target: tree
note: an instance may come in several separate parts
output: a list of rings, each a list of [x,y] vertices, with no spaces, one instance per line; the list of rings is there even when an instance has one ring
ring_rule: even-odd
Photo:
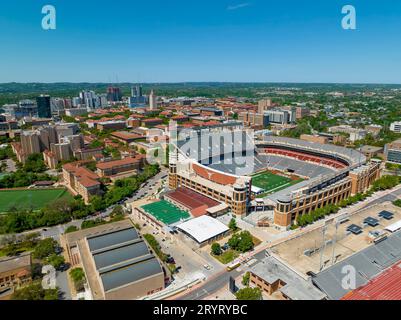
[[[250,272],[246,272],[243,277],[242,282],[243,285],[245,286],[249,286],[250,278]]]
[[[147,242],[157,255],[163,262],[167,261],[167,256],[161,249],[161,247],[159,243],[153,235],[149,234],[144,234],[143,236]]]
[[[237,250],[241,252],[246,252],[252,249],[254,245],[252,236],[249,231],[243,231],[240,233],[235,234],[229,239],[228,243],[230,247],[234,250]]]
[[[396,200],[392,203],[396,206],[401,207],[401,199],[397,199],[399,200]]]
[[[17,290],[14,292],[11,298],[13,300],[57,300],[59,296],[60,293],[58,288],[54,289],[43,289],[43,288],[40,282],[35,282],[35,283]]]
[[[101,225],[107,224],[107,222],[105,220],[98,218],[94,220],[87,220],[82,222],[81,224],[81,228],[82,230],[92,228]]]
[[[112,222],[120,221],[124,219],[124,211],[122,206],[120,205],[114,208],[110,216]]]
[[[82,268],[75,268],[71,270],[69,274],[70,274],[72,280],[73,280],[75,287],[77,291],[81,291],[84,287],[84,284],[86,279],[85,274]]]
[[[253,240],[252,236],[249,231],[242,231],[240,235],[241,239],[238,245],[238,250],[241,252],[246,252],[254,248]]]
[[[63,256],[55,254],[52,254],[46,259],[47,263],[48,263],[53,266],[56,270],[58,270],[65,264],[65,260]]]
[[[37,173],[44,172],[47,168],[44,162],[42,154],[38,153],[40,154],[32,154],[28,156],[28,158],[25,163],[23,169],[27,172],[32,172]]]
[[[229,223],[229,227],[231,230],[235,232],[238,228],[237,226],[236,219],[234,218],[232,218]]]
[[[75,226],[72,225],[72,226],[67,227],[64,233],[65,233],[65,234],[74,232],[79,230],[79,228]]]
[[[39,259],[43,259],[50,256],[51,254],[55,253],[56,250],[58,246],[57,241],[52,238],[49,238],[39,241],[34,250],[33,255],[35,258]]]
[[[239,300],[262,300],[262,293],[260,289],[258,288],[253,288],[248,287],[241,289],[235,294],[238,301]]]
[[[217,256],[221,255],[222,251],[221,247],[219,243],[213,243],[211,247],[212,254]]]
[[[235,234],[228,240],[228,244],[230,247],[231,248],[235,250],[237,249],[240,241],[241,240],[239,234]]]

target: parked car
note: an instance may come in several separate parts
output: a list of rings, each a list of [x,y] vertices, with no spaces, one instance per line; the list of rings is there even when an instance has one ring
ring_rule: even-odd
[[[228,243],[226,243],[220,248],[224,251],[225,251],[229,249],[229,247]]]

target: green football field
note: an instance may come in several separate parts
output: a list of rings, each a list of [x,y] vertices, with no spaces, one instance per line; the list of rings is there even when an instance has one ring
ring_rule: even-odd
[[[0,191],[0,212],[4,213],[10,210],[10,208],[15,207],[22,209],[30,209],[37,210],[42,208],[51,202],[60,198],[71,197],[66,189],[34,189],[30,190],[10,190]]]
[[[266,193],[270,193],[271,192],[280,190],[284,188],[293,184],[293,180],[287,177],[280,176],[267,171],[268,172],[259,173],[252,177],[252,185],[264,189]]]
[[[166,201],[162,200],[157,202],[142,206],[145,211],[153,216],[158,220],[162,222],[167,225],[172,224],[178,222],[182,219],[185,220],[189,218],[190,216],[188,213],[182,210],[170,203]]]

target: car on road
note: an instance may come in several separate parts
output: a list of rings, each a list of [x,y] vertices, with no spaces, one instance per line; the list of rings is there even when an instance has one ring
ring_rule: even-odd
[[[176,263],[174,258],[170,256],[170,257],[167,258],[167,263],[171,264],[175,264]]]
[[[210,270],[211,268],[209,265],[205,264],[204,267],[206,270]]]

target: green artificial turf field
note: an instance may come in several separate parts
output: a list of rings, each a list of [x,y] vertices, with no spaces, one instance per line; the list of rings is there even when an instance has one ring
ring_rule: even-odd
[[[170,203],[166,201],[162,200],[157,202],[142,206],[145,211],[153,216],[158,220],[161,221],[167,225],[175,223],[181,220],[187,220],[190,216],[188,213],[182,210]]]
[[[5,212],[9,211],[10,208],[15,207],[22,209],[30,209],[37,210],[42,208],[49,203],[60,198],[65,197],[71,197],[66,189],[28,189],[24,190],[10,190],[0,191],[0,212],[4,213]]]

